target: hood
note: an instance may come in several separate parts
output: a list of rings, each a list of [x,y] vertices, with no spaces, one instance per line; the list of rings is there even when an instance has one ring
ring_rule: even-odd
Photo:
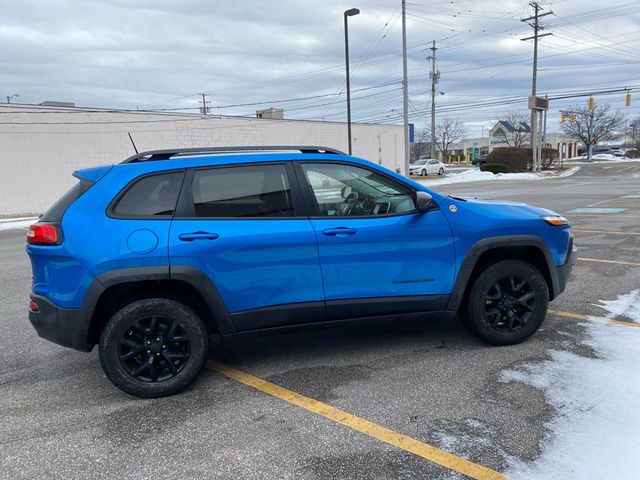
[[[519,202],[500,200],[470,199],[450,199],[460,207],[473,211],[479,214],[489,215],[495,218],[538,218],[542,215],[559,215],[551,210]]]

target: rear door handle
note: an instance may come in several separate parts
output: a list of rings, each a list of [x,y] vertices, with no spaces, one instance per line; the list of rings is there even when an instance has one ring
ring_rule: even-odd
[[[193,232],[189,233],[184,233],[179,235],[178,238],[183,241],[206,240],[214,240],[220,237],[218,234],[206,232]]]
[[[355,228],[343,227],[337,227],[335,228],[329,228],[323,230],[323,234],[329,236],[335,236],[342,237],[356,234],[357,230]]]

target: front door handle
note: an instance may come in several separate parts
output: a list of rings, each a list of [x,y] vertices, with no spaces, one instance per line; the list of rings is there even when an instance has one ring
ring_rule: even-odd
[[[329,236],[335,236],[342,237],[356,234],[357,230],[355,228],[343,227],[337,227],[335,228],[329,228],[323,230],[323,234]]]
[[[199,232],[184,233],[179,235],[178,238],[183,241],[206,240],[214,240],[220,237],[219,235],[214,233],[204,232],[199,231]]]

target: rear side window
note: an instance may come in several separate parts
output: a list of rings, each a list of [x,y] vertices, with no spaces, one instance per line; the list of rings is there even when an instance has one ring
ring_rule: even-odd
[[[294,213],[290,188],[285,165],[252,165],[244,167],[227,167],[195,171],[191,188],[192,202],[188,216],[211,218],[291,217]]]
[[[50,222],[52,223],[61,221],[62,217],[71,204],[76,201],[79,197],[91,187],[95,183],[88,180],[82,179],[69,190],[46,211],[39,220],[41,222]]]
[[[174,213],[184,174],[183,171],[144,176],[133,184],[120,196],[112,210],[114,215],[120,217],[171,217]]]

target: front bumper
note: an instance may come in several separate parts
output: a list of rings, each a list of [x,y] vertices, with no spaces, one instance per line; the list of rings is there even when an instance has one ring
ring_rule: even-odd
[[[82,351],[90,351],[93,346],[87,343],[87,324],[81,317],[79,309],[65,309],[57,306],[45,297],[33,293],[29,296],[38,304],[40,310],[36,312],[29,310],[29,319],[39,336],[45,339],[60,345]]]
[[[561,294],[565,289],[573,267],[576,262],[577,258],[577,249],[573,243],[573,236],[570,241],[569,250],[564,265],[556,267],[557,285],[554,294],[554,298]]]

